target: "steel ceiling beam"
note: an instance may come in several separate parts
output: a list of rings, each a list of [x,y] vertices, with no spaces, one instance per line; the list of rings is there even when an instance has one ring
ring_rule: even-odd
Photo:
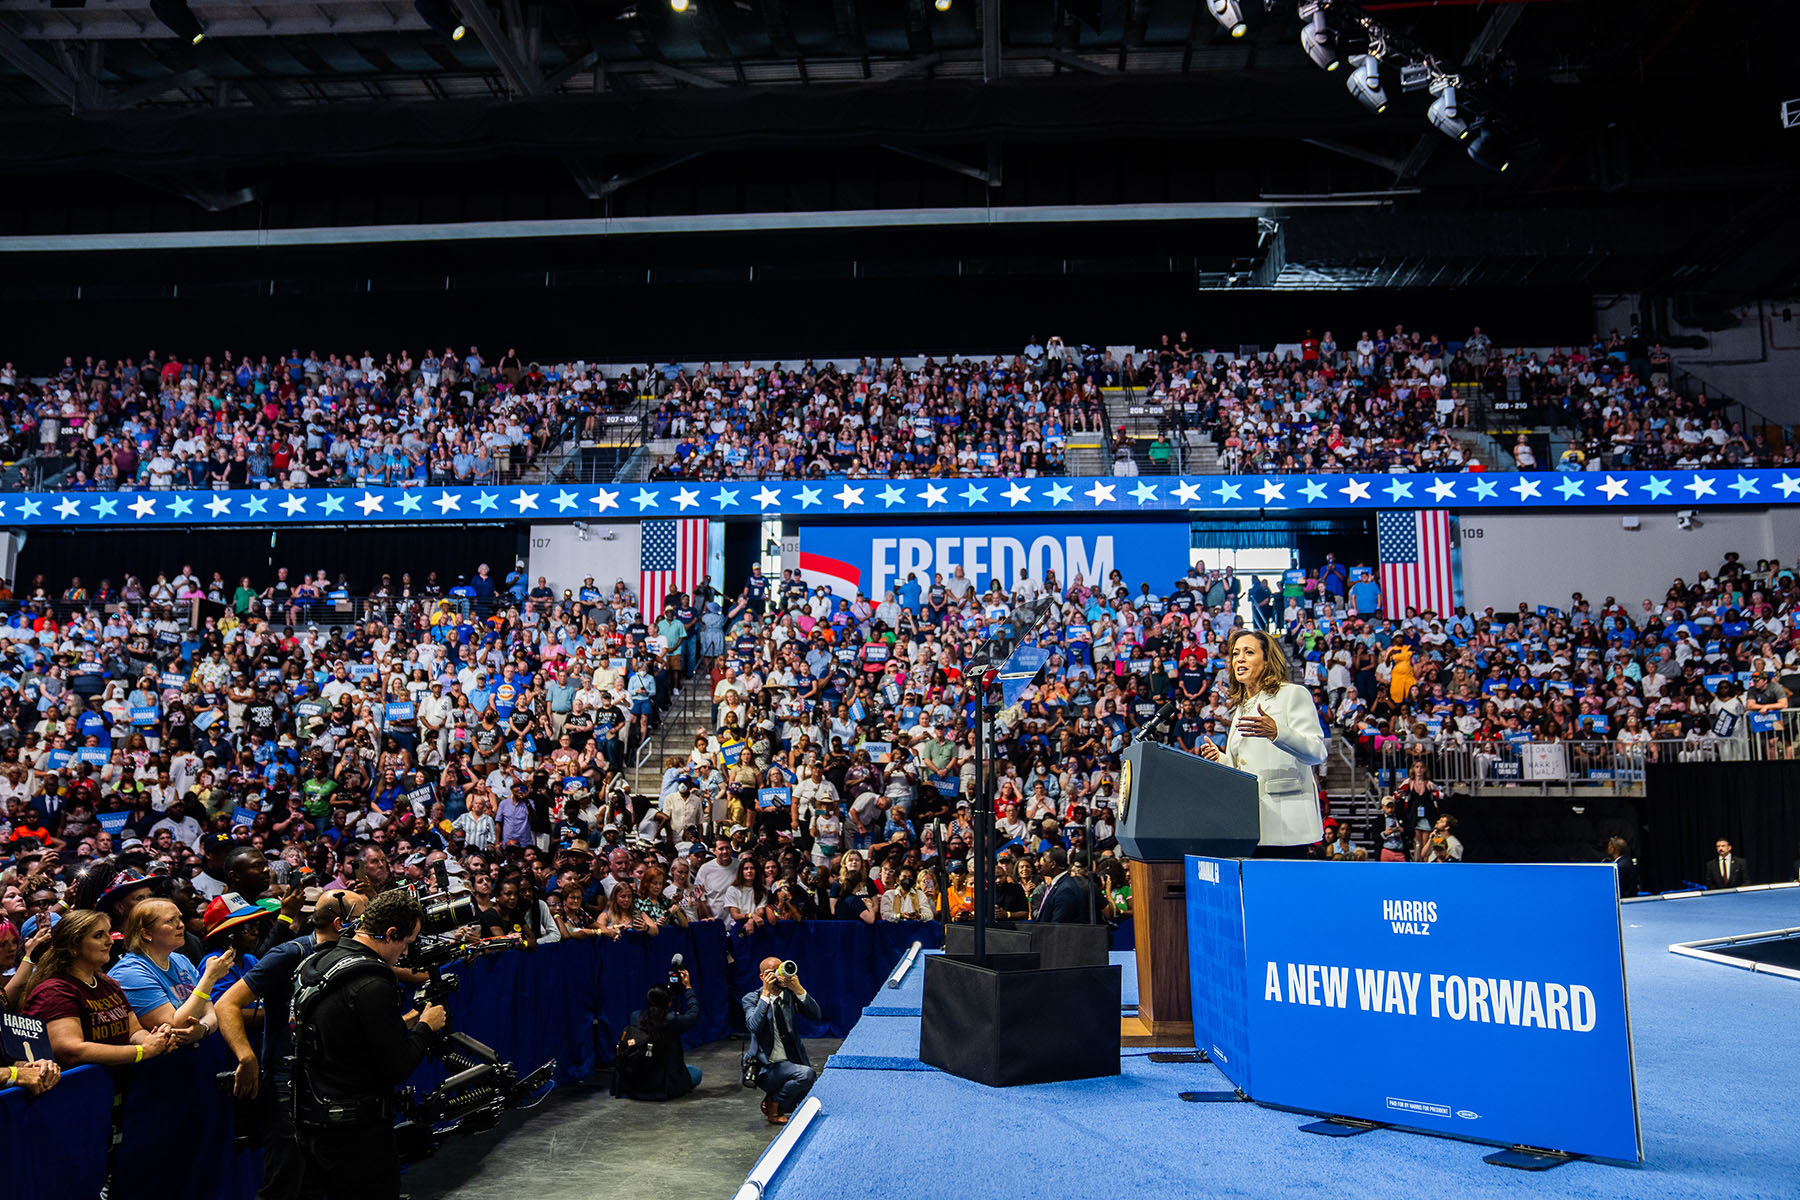
[[[458,10],[466,26],[488,53],[513,94],[524,96],[540,96],[548,92],[546,82],[535,66],[524,59],[515,43],[500,26],[483,0],[474,0],[459,6]]]
[[[4,60],[72,109],[83,107],[81,85],[68,73],[40,56],[27,42],[5,25],[0,25],[0,60]]]

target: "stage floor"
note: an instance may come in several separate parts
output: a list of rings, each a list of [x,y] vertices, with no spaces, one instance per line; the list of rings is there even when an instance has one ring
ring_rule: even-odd
[[[1536,1175],[1483,1164],[1487,1146],[1385,1130],[1340,1140],[1299,1133],[1306,1117],[1230,1100],[1231,1084],[1210,1064],[1154,1064],[1144,1051],[1127,1050],[1120,1077],[994,1091],[917,1063],[921,968],[915,967],[906,985],[874,997],[814,1090],[823,1108],[765,1192],[770,1200],[951,1194],[966,1200],[1114,1195],[1284,1197],[1302,1193],[1383,1200],[1428,1187],[1442,1197],[1699,1198],[1800,1197],[1800,1108],[1791,1099],[1800,1060],[1800,982],[1712,965],[1668,952],[1670,943],[1800,924],[1800,888],[1629,904],[1624,909],[1626,961],[1646,1162],[1634,1168],[1578,1162]],[[1321,1070],[1355,1047],[1320,1047]],[[1219,1103],[1184,1103],[1182,1091],[1207,1093]]]

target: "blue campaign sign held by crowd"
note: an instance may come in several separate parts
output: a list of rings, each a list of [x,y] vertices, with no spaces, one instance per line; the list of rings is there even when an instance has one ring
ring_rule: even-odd
[[[1621,1161],[1642,1160],[1615,875],[1610,865],[1346,864],[1249,861],[1242,868],[1253,1100],[1505,1145],[1520,1144]]]
[[[1051,570],[1066,588],[1079,576],[1088,583],[1103,583],[1115,568],[1131,583],[1148,582],[1161,594],[1187,571],[1191,534],[1187,521],[1138,520],[1126,523],[1069,522],[1056,524],[1003,522],[930,524],[899,528],[893,525],[809,525],[801,531],[799,565],[805,582],[851,600],[859,593],[878,603],[889,590],[898,593],[911,574],[921,589],[929,589],[936,574],[951,580],[958,566],[980,591],[996,576],[1008,592],[1016,585],[1022,568],[1040,583]]]

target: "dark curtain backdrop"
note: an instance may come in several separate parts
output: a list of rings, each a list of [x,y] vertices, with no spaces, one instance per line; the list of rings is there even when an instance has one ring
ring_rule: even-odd
[[[1664,891],[1699,882],[1704,863],[1713,856],[1716,839],[1724,836],[1749,864],[1751,881],[1759,883],[1794,880],[1800,851],[1800,765],[1780,762],[1650,764],[1646,779],[1646,795],[1639,805],[1642,818],[1639,859],[1644,890]]]
[[[128,572],[151,585],[159,572],[172,575],[188,564],[203,580],[220,570],[231,585],[247,574],[260,589],[273,580],[277,567],[288,566],[292,578],[324,568],[335,582],[338,572],[347,572],[353,593],[366,594],[386,572],[398,583],[402,573],[410,572],[419,584],[434,570],[447,587],[459,575],[472,575],[480,563],[487,562],[495,579],[504,579],[529,538],[526,528],[506,525],[473,525],[461,527],[422,527],[406,529],[352,529],[341,527],[298,527],[256,531],[184,530],[29,533],[17,559],[15,592],[27,593],[35,576],[42,574],[51,596],[60,596],[71,576],[79,576],[91,592],[103,578],[118,586]]]

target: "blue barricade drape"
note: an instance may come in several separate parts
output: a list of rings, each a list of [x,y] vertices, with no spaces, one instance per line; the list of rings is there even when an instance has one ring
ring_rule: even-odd
[[[120,1200],[164,1200],[168,1197],[243,1197],[253,1195],[261,1178],[261,1153],[233,1151],[234,1120],[232,1103],[213,1084],[216,1073],[233,1069],[236,1064],[221,1038],[212,1036],[191,1049],[164,1055],[123,1072],[122,1138],[111,1196]]]
[[[65,1072],[56,1088],[32,1100],[23,1089],[0,1090],[0,1161],[6,1162],[9,1195],[56,1200],[92,1197],[98,1193],[104,1181],[106,1155],[110,1139],[110,1119],[113,1079],[105,1068],[87,1066]]]
[[[580,1080],[610,1061],[618,1036],[651,987],[665,981],[673,954],[681,954],[700,1002],[700,1022],[683,1040],[693,1047],[744,1031],[739,998],[759,987],[758,966],[764,957],[795,959],[808,990],[818,998],[825,1020],[801,1025],[803,1037],[843,1037],[914,940],[933,950],[943,944],[940,925],[825,921],[776,926],[745,937],[729,937],[717,921],[661,931],[654,939],[635,934],[502,952],[457,966],[458,987],[448,1002],[453,1027],[486,1044],[523,1074],[554,1057],[558,1085]],[[261,1153],[233,1150],[234,1117],[231,1100],[214,1085],[214,1076],[234,1066],[223,1042],[216,1038],[125,1070],[115,1200],[249,1200],[260,1182]],[[8,1200],[77,1200],[97,1194],[103,1181],[110,1134],[113,1077],[104,1069],[87,1067],[66,1072],[57,1088],[33,1100],[21,1089],[0,1090],[0,1161],[9,1164]],[[445,1078],[443,1066],[427,1059],[409,1083],[424,1092]]]

